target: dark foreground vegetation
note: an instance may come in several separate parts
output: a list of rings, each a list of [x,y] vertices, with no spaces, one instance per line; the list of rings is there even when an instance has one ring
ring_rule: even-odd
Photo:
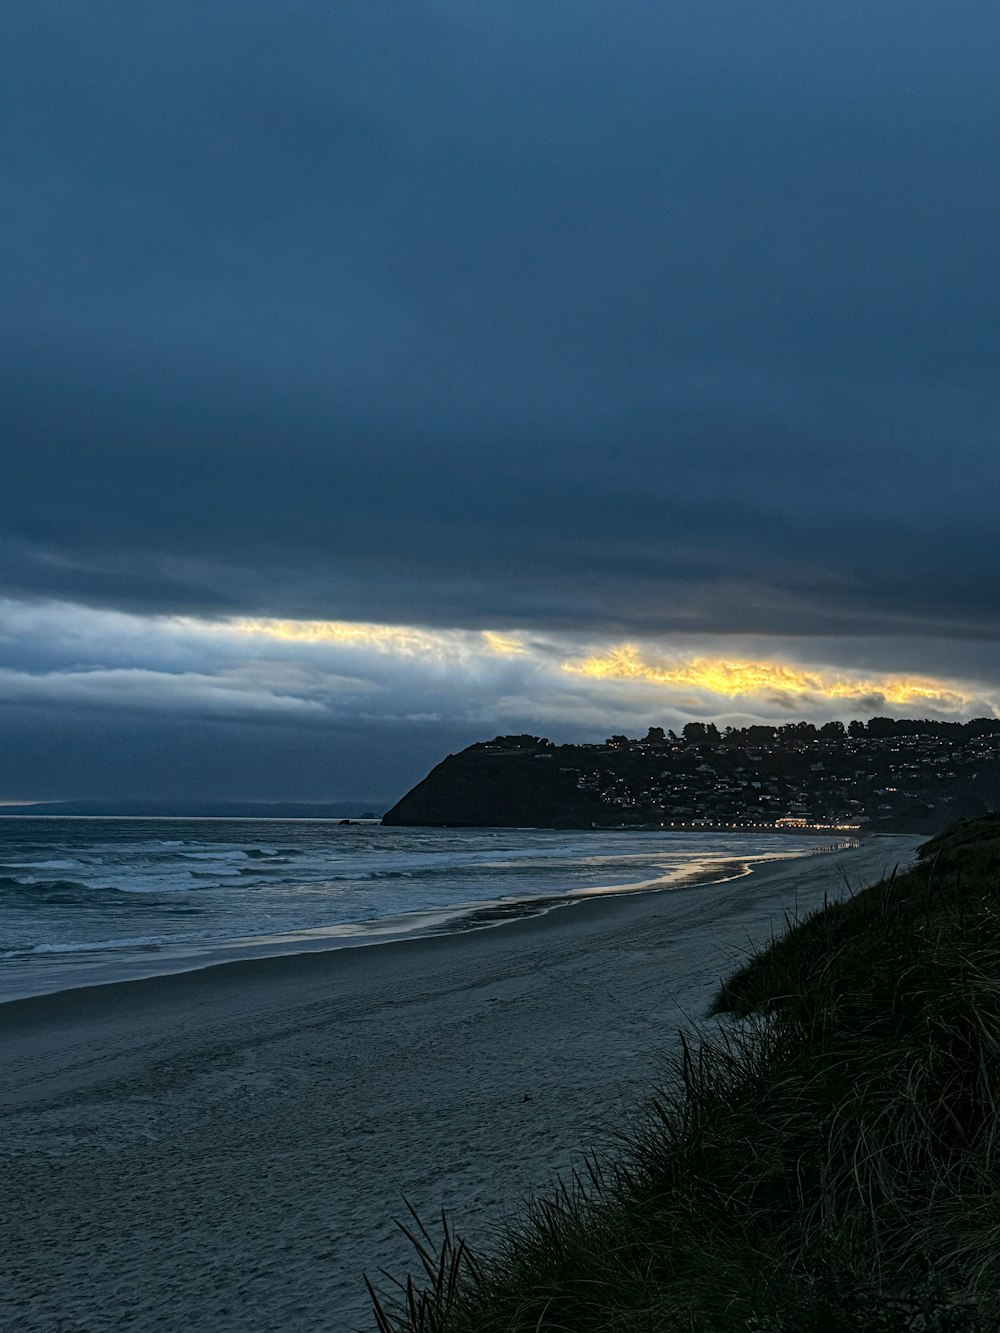
[[[478,1261],[446,1228],[433,1239],[411,1227],[425,1274],[375,1301],[381,1333],[695,1333],[845,1333],[865,1330],[947,1333],[1000,1328],[1000,815],[964,823],[923,846],[917,867],[799,922],[727,982],[714,1002],[718,1023],[685,1038],[681,1053],[663,1070],[662,1086],[620,1143],[580,1176],[532,1205],[489,1257]]]

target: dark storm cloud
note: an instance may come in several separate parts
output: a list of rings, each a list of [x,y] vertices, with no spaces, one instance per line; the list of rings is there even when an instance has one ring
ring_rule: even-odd
[[[5,9],[2,135],[9,197],[3,302],[5,462],[0,501],[0,572],[7,592],[155,611],[259,613],[445,625],[529,625],[655,631],[991,636],[1000,632],[1000,547],[996,541],[998,284],[994,229],[1000,198],[999,38],[991,7],[971,3],[797,4],[510,3],[180,3],[165,7],[31,0]]]

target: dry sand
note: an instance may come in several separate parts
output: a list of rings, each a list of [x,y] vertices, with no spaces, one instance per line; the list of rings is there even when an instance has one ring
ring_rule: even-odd
[[[446,1205],[460,1231],[479,1245],[526,1193],[572,1163],[598,1132],[643,1098],[655,1077],[656,1052],[673,1046],[679,1024],[702,1017],[715,988],[752,946],[783,930],[784,915],[873,882],[912,856],[916,838],[885,838],[845,852],[771,864],[731,884],[590,901],[499,928],[367,948],[231,964],[190,974],[81,990],[0,1006],[3,1057],[0,1078],[0,1329],[83,1333],[125,1328],[200,1333],[370,1329],[361,1271],[406,1267],[409,1252],[392,1226],[406,1196],[427,1216]]]

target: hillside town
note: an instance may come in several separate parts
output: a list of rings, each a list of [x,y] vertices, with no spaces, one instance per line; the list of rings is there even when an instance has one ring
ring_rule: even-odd
[[[514,756],[551,770],[559,786],[572,781],[580,797],[603,807],[600,823],[649,824],[671,827],[755,827],[852,831],[866,828],[921,828],[1000,808],[1000,720],[980,719],[964,724],[873,718],[867,723],[792,724],[719,730],[714,724],[690,723],[679,735],[653,725],[641,739],[614,734],[601,745],[555,745],[543,737],[503,736],[475,747],[488,754]]]

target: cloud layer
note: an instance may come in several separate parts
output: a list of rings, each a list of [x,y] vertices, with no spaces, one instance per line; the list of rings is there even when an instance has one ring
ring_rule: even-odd
[[[53,798],[86,792],[122,797],[139,771],[143,794],[213,795],[227,773],[225,794],[265,799],[318,799],[360,794],[391,799],[447,750],[499,732],[531,730],[562,740],[600,739],[611,731],[642,732],[650,723],[678,728],[694,717],[741,723],[805,717],[818,721],[887,712],[960,718],[996,712],[1000,681],[995,665],[963,679],[872,672],[786,659],[741,656],[709,657],[697,641],[623,644],[559,633],[440,630],[374,624],[143,616],[73,606],[0,603],[0,715],[8,740],[0,800],[26,799],[26,790]],[[51,766],[40,789],[38,733],[59,738],[73,758]],[[905,644],[884,642],[883,654],[905,651]]]
[[[396,792],[444,748],[508,726],[583,734],[693,716],[828,716],[833,710],[985,712],[994,697],[1000,624],[998,301],[995,222],[1000,206],[1000,30],[985,0],[848,0],[827,8],[774,0],[588,1],[352,0],[217,0],[149,7],[120,0],[9,0],[0,19],[0,154],[8,211],[2,246],[0,590],[5,596],[0,712],[12,797],[200,781],[222,794]]]

